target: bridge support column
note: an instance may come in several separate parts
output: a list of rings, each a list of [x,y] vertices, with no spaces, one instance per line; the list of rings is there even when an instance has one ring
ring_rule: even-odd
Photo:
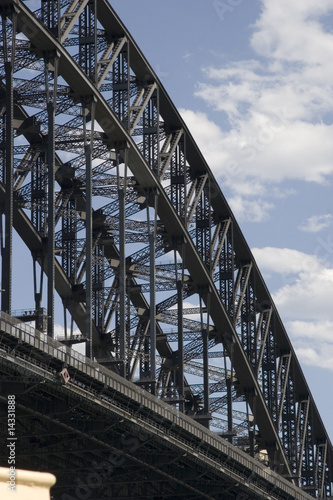
[[[153,197],[153,208],[154,212],[153,217],[153,228],[151,231],[150,222],[150,214],[149,205],[147,205],[147,217],[148,231],[150,254],[150,369],[151,389],[151,393],[155,395],[156,393],[156,251],[155,253],[157,226],[158,192],[155,190],[152,195]]]
[[[177,317],[178,339],[178,364],[177,381],[179,396],[179,409],[181,412],[185,412],[184,389],[184,340],[183,311],[183,302],[184,280],[184,255],[183,248],[185,243],[181,242],[180,247],[180,255],[182,264],[181,274],[178,273],[177,250],[174,251],[175,268],[175,272],[177,289]]]
[[[42,304],[43,282],[44,273],[43,271],[44,255],[38,256],[35,252],[32,256],[33,260],[33,278],[34,288],[35,308],[37,316],[35,324],[37,330],[44,331],[44,322]],[[37,268],[37,261],[39,256],[40,258],[42,263],[39,270]],[[38,277],[38,270],[39,272],[39,280]]]
[[[49,336],[54,337],[54,301],[55,279],[55,211],[55,116],[57,101],[58,55],[57,53],[53,52],[44,54],[45,64],[45,80],[48,122],[48,136],[47,159],[48,185],[48,191],[47,198],[48,202],[47,233],[47,264],[48,286],[47,303],[48,325],[47,332]],[[50,81],[53,77],[53,92],[50,87]]]
[[[229,442],[233,444],[233,438],[235,434],[233,428],[233,402],[232,391],[234,375],[234,371],[233,367],[234,363],[233,357],[234,345],[234,340],[231,334],[225,333],[225,344],[223,348],[224,354],[224,367],[226,383],[227,395],[227,418],[228,428],[227,432],[224,436]],[[227,355],[226,348],[229,353],[230,365],[230,369],[228,366],[227,359]]]
[[[126,144],[119,147],[119,151],[124,162],[124,169],[123,178],[121,178],[120,169],[120,158],[118,153],[117,168],[117,178],[118,188],[119,210],[119,265],[118,282],[119,292],[120,313],[119,330],[119,349],[120,373],[124,378],[128,378],[128,354],[127,350],[128,345],[126,321],[126,254],[126,243],[125,238],[126,234],[125,219],[126,214],[125,212],[126,196],[127,180],[128,158],[129,146]]]
[[[87,339],[86,350],[87,357],[93,359],[92,336],[92,251],[93,230],[92,213],[92,155],[94,136],[95,103],[92,98],[82,104],[84,140],[84,145],[86,168],[86,303],[85,334]],[[91,122],[90,135],[87,129],[87,117],[89,113]]]
[[[209,350],[208,346],[209,338],[209,328],[210,306],[210,292],[206,287],[200,294],[200,316],[202,336],[203,356],[203,382],[204,390],[203,413],[202,417],[200,421],[205,427],[209,428],[210,415],[209,400]],[[206,323],[204,320],[204,310],[203,301],[204,297],[206,302]]]
[[[13,13],[12,18],[12,38],[10,46],[6,36],[7,31],[6,26],[7,16],[3,14],[3,28],[4,40],[5,62],[6,96],[6,120],[5,124],[6,128],[5,137],[6,144],[5,149],[4,183],[6,188],[5,211],[4,234],[1,234],[2,240],[2,290],[1,309],[11,314],[12,294],[12,238],[13,216],[13,164],[14,146],[13,115],[14,111],[13,76],[15,57],[16,14],[17,13]]]

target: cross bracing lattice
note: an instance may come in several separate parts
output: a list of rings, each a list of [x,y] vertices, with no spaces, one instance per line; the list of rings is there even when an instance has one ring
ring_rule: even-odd
[[[264,449],[269,463],[281,463],[280,473],[315,497],[330,497],[332,448],[284,327],[247,244],[217,182],[170,99],[129,33],[119,20],[106,0],[41,0],[41,9],[33,13],[21,0],[3,0],[1,4],[0,98],[1,142],[0,190],[2,213],[2,310],[12,313],[12,296],[16,292],[12,278],[13,230],[17,232],[30,252],[34,279],[30,290],[37,330],[46,326],[47,335],[55,337],[55,297],[60,296],[64,318],[64,344],[74,344],[77,329],[85,343],[87,355],[208,427],[222,429],[224,437],[259,459]]]

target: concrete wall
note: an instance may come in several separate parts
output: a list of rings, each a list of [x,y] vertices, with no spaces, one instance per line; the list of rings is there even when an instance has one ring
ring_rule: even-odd
[[[0,500],[50,500],[50,488],[55,484],[56,480],[55,475],[48,473],[42,473],[33,471],[19,470],[12,470],[5,468],[0,468]]]

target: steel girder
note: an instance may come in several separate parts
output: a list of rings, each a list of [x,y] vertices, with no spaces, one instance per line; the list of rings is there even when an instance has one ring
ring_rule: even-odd
[[[1,375],[0,418],[1,435],[7,432],[7,395],[15,392],[16,434],[19,438],[17,442],[17,464],[22,468],[30,468],[55,473],[57,481],[50,493],[54,500],[125,498],[145,499],[178,498],[221,500],[226,498],[233,500],[244,498],[251,500],[309,500],[311,497],[262,463],[237,448],[175,408],[157,399],[146,391],[48,336],[2,312],[0,318],[0,371]],[[1,447],[0,463],[6,463],[6,447]]]
[[[2,131],[0,199],[3,213],[2,277],[2,309],[11,312],[12,283],[11,268],[13,227],[31,251],[33,270],[39,263],[47,278],[47,298],[43,297],[43,279],[35,277],[32,297],[37,328],[43,327],[43,308],[47,309],[47,334],[54,337],[54,292],[58,292],[64,307],[64,342],[75,343],[74,328],[78,327],[87,345],[87,354],[208,426],[214,427],[217,406],[226,417],[222,434],[257,457],[266,449],[272,466],[279,464],[279,472],[318,498],[331,495],[332,471],[332,447],[284,327],[248,246],[214,177],[166,92],[139,49],[106,0],[42,0],[40,10],[33,14],[21,0],[3,0],[1,4],[2,24],[0,111]],[[186,364],[200,358],[200,390],[195,394],[189,385]],[[222,385],[213,386],[211,365],[221,367]],[[175,325],[177,339],[168,340],[166,324]],[[247,417],[240,427],[233,420],[242,412]],[[192,312],[184,310],[184,299],[192,302]]]

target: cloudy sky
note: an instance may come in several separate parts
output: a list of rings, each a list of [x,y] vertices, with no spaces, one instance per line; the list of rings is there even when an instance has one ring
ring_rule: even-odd
[[[333,166],[333,6],[332,0],[197,0],[125,0],[109,0],[112,6],[129,29],[181,113],[220,183],[254,254],[289,334],[331,439],[333,435],[331,416],[333,409],[333,212],[332,190]]]

